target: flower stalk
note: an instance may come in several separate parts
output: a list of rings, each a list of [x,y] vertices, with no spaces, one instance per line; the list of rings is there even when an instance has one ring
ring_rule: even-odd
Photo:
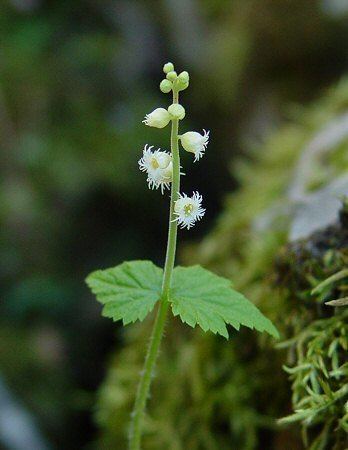
[[[175,260],[177,236],[177,229],[178,225],[175,219],[175,203],[178,198],[178,193],[180,189],[180,160],[178,144],[178,135],[179,119],[173,118],[171,128],[171,149],[173,168],[170,203],[169,226],[166,255],[161,297],[145,360],[143,372],[139,383],[135,402],[131,420],[129,440],[129,450],[140,450],[141,446],[141,439],[146,405],[149,395],[152,376],[157,359],[166,320],[169,304],[169,296],[171,281]],[[173,104],[178,104],[178,92],[173,85]]]

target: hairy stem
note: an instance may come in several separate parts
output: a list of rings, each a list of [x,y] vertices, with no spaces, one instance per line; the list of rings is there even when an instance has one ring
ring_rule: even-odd
[[[152,376],[158,355],[160,345],[162,338],[169,305],[169,294],[175,259],[177,235],[177,224],[174,213],[174,204],[177,199],[180,188],[180,161],[178,143],[178,120],[172,120],[171,133],[171,149],[173,165],[173,178],[171,188],[169,223],[168,237],[162,289],[162,293],[145,360],[143,372],[139,383],[135,402],[131,420],[129,444],[129,450],[140,450],[141,446],[141,438],[146,405],[149,394]],[[178,103],[178,92],[173,89],[173,103]]]
[[[171,139],[171,149],[173,165],[173,177],[171,189],[170,211],[169,218],[169,225],[167,247],[163,281],[162,290],[162,297],[164,301],[168,300],[168,296],[170,288],[172,272],[174,267],[176,249],[177,233],[177,221],[175,221],[174,208],[174,204],[177,199],[180,188],[180,160],[178,144],[178,119],[172,120]],[[178,103],[178,93],[174,91],[173,94],[173,103]]]

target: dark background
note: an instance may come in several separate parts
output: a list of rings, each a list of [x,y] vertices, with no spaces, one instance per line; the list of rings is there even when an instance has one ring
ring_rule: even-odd
[[[188,70],[192,84],[181,96],[187,115],[181,126],[183,131],[210,129],[211,139],[206,155],[199,164],[191,165],[191,155],[182,155],[187,176],[182,179],[183,191],[191,191],[193,186],[203,194],[207,215],[191,232],[180,232],[180,248],[205,236],[222,210],[225,194],[237,188],[231,164],[250,143],[260,141],[269,132],[281,124],[292,103],[305,104],[320,95],[326,87],[340,79],[347,67],[348,5],[345,0],[241,0],[79,1],[1,0],[0,5],[0,139],[1,157],[0,202],[0,281],[1,285],[0,356],[0,448],[12,450],[11,439],[24,433],[21,422],[8,420],[11,411],[26,411],[26,425],[46,443],[27,445],[26,450],[92,448],[97,433],[93,418],[96,391],[104,377],[111,349],[122,346],[122,329],[100,316],[100,308],[83,283],[90,270],[115,265],[123,260],[146,258],[163,265],[167,225],[168,197],[147,189],[144,176],[138,171],[137,163],[145,143],[168,149],[169,127],[161,131],[143,126],[141,122],[145,114],[157,107],[169,105],[170,99],[159,91],[163,64],[171,60],[179,71]]]

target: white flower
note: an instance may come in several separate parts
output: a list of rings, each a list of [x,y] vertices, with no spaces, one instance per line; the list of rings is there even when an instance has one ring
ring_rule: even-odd
[[[196,221],[201,219],[204,216],[205,210],[202,206],[202,196],[197,192],[193,192],[192,198],[184,194],[180,194],[178,199],[175,203],[174,209],[174,213],[178,217],[175,219],[182,228],[190,229],[194,225]]]
[[[169,189],[172,178],[172,158],[170,154],[166,152],[158,150],[152,151],[153,146],[148,147],[146,144],[143,151],[143,156],[138,162],[140,171],[147,172],[147,179],[148,185],[150,189],[158,189],[160,186],[162,194],[165,188]]]
[[[164,128],[170,122],[171,118],[171,116],[167,110],[163,108],[156,108],[155,110],[145,116],[143,123],[148,126],[159,128]]]
[[[209,131],[203,130],[204,134],[203,135],[197,132],[192,132],[194,131],[187,132],[180,136],[181,143],[184,149],[189,152],[193,153],[195,156],[194,162],[198,161],[203,155],[205,151],[208,144],[209,136]]]

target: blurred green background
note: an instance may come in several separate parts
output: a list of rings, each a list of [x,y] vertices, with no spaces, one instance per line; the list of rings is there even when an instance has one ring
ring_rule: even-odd
[[[207,215],[190,233],[181,231],[179,257],[193,243],[199,243],[213,228],[224,207],[225,196],[238,188],[234,162],[242,157],[248,146],[261,142],[288,119],[294,104],[305,106],[342,78],[348,66],[348,2],[344,0],[128,0],[71,1],[65,0],[1,0],[0,5],[0,149],[1,172],[0,187],[0,273],[1,293],[0,346],[0,448],[5,450],[82,449],[102,448],[96,442],[98,431],[93,417],[98,387],[105,377],[111,352],[124,347],[123,329],[100,317],[100,308],[84,284],[84,278],[93,269],[115,265],[123,260],[145,258],[163,264],[166,235],[168,196],[147,190],[144,177],[138,170],[137,163],[145,143],[168,149],[168,128],[160,131],[142,126],[143,116],[158,106],[166,106],[170,99],[158,90],[163,62],[172,61],[180,71],[187,70],[191,78],[190,88],[181,95],[187,114],[182,130],[211,129],[211,141],[206,155],[199,164],[192,165],[190,155],[182,155],[187,176],[182,181],[184,191],[199,190],[204,196]]]

